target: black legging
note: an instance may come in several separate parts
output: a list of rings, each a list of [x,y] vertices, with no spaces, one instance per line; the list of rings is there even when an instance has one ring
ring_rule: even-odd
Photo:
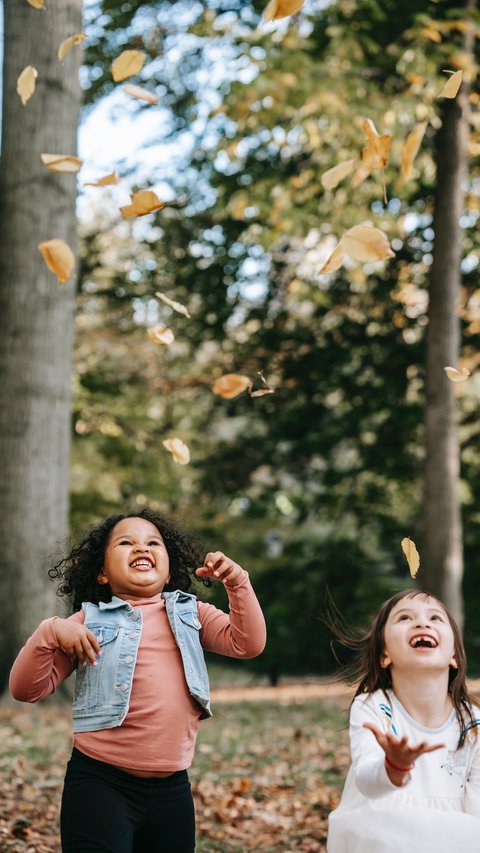
[[[62,849],[63,853],[195,853],[195,818],[193,801],[187,771],[183,770],[163,778],[139,778],[110,765],[91,758],[74,748],[67,766],[60,816]]]

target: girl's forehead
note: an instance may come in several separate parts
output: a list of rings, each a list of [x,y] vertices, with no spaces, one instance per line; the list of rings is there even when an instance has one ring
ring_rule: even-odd
[[[155,525],[146,519],[139,517],[129,517],[119,521],[112,529],[110,536],[110,540],[119,535],[130,535],[134,536],[145,535],[149,536],[154,535],[158,537],[160,536],[159,532]]]
[[[426,608],[439,611],[446,615],[446,611],[442,603],[432,596],[421,593],[417,595],[406,596],[399,600],[392,608],[390,612],[390,616],[402,610],[414,610]]]

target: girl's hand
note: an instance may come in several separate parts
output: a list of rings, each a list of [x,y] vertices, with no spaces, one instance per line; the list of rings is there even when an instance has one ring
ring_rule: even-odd
[[[99,642],[95,635],[84,625],[67,619],[56,617],[53,623],[53,629],[60,648],[68,654],[76,657],[81,665],[85,666],[88,660],[92,666],[96,666],[96,659],[95,655],[101,654]]]
[[[405,782],[405,777],[413,768],[415,761],[420,755],[437,750],[444,747],[444,744],[438,744],[432,745],[424,741],[413,747],[409,745],[406,737],[400,738],[396,737],[391,731],[384,732],[371,723],[365,723],[364,728],[371,730],[377,741],[385,753],[385,763],[387,774],[392,782],[395,786],[400,786]]]
[[[209,577],[224,582],[231,582],[237,579],[241,574],[243,570],[238,564],[234,562],[222,552],[209,552],[206,556],[204,562],[204,566],[197,569],[195,574],[200,577]]]

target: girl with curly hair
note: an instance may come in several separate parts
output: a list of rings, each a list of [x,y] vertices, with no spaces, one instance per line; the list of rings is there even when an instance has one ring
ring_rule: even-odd
[[[50,694],[75,670],[76,677],[73,701],[73,751],[67,767],[61,807],[60,824],[63,853],[193,853],[195,847],[194,809],[187,770],[191,763],[200,721],[211,716],[209,685],[203,650],[239,658],[251,658],[262,652],[265,642],[265,621],[246,571],[220,551],[208,552],[203,559],[191,540],[165,517],[149,509],[110,517],[97,526],[48,574],[60,582],[58,593],[71,601],[74,613],[67,618],[53,617],[43,621],[19,653],[11,672],[10,687],[13,698],[33,703]],[[193,574],[208,586],[212,579],[223,582],[228,596],[229,614],[198,600],[191,591]]]

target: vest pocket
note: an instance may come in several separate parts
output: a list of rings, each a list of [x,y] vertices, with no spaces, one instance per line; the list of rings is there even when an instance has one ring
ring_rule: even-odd
[[[115,640],[118,635],[119,631],[118,627],[111,626],[97,625],[89,625],[85,626],[88,627],[96,637],[101,647]]]
[[[180,610],[178,614],[180,619],[184,624],[197,630],[200,630],[202,626],[198,618],[197,612],[189,610],[190,611],[184,611]]]
[[[96,657],[96,667],[88,663],[84,666],[77,667],[74,694],[74,713],[93,709],[106,704],[111,704],[114,693],[115,676],[117,667],[116,653],[115,646],[110,645],[117,639],[119,632],[119,626],[113,626],[85,623],[87,628],[96,636],[103,654]]]

